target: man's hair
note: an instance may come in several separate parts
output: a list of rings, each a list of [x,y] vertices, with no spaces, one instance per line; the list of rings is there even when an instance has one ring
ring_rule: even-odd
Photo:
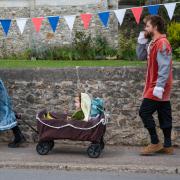
[[[165,22],[163,18],[161,16],[157,15],[149,15],[145,17],[143,21],[144,21],[144,23],[150,22],[150,23],[153,27],[157,27],[157,31],[162,34],[165,33]]]

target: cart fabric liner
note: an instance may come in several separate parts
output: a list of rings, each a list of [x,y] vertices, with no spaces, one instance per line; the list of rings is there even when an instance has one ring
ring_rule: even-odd
[[[90,119],[88,122],[80,120],[67,120],[67,114],[60,114],[52,112],[51,111],[51,115],[53,115],[54,119],[48,120],[44,118],[44,114],[48,111],[44,110],[37,114],[36,118],[38,122],[37,123],[37,127],[39,134],[39,141],[46,141],[60,139],[65,139],[83,141],[89,141],[99,143],[104,135],[106,128],[105,116],[103,114],[96,118]]]

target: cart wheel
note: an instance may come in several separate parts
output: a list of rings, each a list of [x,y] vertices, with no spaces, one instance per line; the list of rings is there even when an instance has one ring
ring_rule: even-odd
[[[100,144],[92,144],[88,147],[87,152],[88,156],[91,158],[98,158],[100,156],[101,152],[101,148]]]
[[[51,147],[49,143],[50,142],[45,141],[43,142],[39,142],[36,147],[36,152],[37,150],[38,154],[43,155],[49,154],[47,153],[49,152]]]
[[[50,149],[51,151],[53,149],[54,145],[54,141],[52,140],[53,141],[49,141]]]

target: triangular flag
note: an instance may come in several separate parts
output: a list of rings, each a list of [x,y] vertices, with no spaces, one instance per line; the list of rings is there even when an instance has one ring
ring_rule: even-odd
[[[65,19],[68,26],[71,31],[72,31],[73,27],[75,21],[76,15],[71,15],[67,16],[64,16],[64,20]]]
[[[0,21],[4,31],[5,35],[7,36],[9,29],[11,25],[11,20],[9,19],[1,19]]]
[[[131,8],[131,10],[134,16],[137,23],[138,24],[139,24],[141,16],[143,9],[142,7],[134,7],[136,8]]]
[[[49,16],[48,19],[49,22],[53,31],[54,32],[55,32],[60,18],[59,16]]]
[[[159,10],[160,5],[150,5],[149,7],[148,5],[148,10],[151,15],[157,15]]]
[[[36,32],[39,32],[42,24],[42,22],[44,18],[42,17],[38,17],[40,18],[32,18],[32,21],[34,25]]]
[[[82,14],[80,15],[84,25],[85,30],[86,29],[88,29],[90,21],[91,21],[92,15],[93,14]]]
[[[16,19],[17,26],[18,26],[21,33],[21,35],[24,31],[26,23],[28,19],[26,18],[20,18]]]
[[[124,22],[123,21],[126,11],[126,9],[120,9],[118,10],[114,10],[116,16],[118,20],[120,25]]]
[[[170,20],[172,20],[172,16],[173,17],[176,5],[176,3],[168,3],[163,5],[165,6],[165,7],[168,13]]]
[[[98,14],[100,19],[105,27],[107,27],[109,18],[109,14],[110,16],[109,12],[101,12],[99,13]]]

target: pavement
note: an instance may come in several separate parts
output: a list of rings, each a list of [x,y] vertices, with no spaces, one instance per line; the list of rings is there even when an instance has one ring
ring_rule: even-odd
[[[96,159],[89,158],[86,152],[87,146],[78,144],[72,145],[61,143],[55,142],[55,146],[53,150],[47,155],[41,155],[37,154],[36,149],[36,144],[28,144],[24,147],[17,148],[13,149],[7,147],[7,144],[3,143],[0,143],[0,168],[9,168],[26,169],[61,170],[68,170],[66,171],[74,170],[93,171],[116,172],[125,172],[146,173],[175,174],[180,175],[180,148],[175,148],[175,155],[169,155],[157,154],[153,156],[140,156],[139,152],[142,147],[126,146],[106,146],[100,157]]]
[[[110,172],[100,171],[102,172],[96,171],[75,171],[55,170],[50,170],[22,169],[10,169],[4,168],[6,169],[0,169],[0,180],[179,180],[179,175],[177,174],[155,174],[135,173],[119,172],[121,173],[114,172]]]

